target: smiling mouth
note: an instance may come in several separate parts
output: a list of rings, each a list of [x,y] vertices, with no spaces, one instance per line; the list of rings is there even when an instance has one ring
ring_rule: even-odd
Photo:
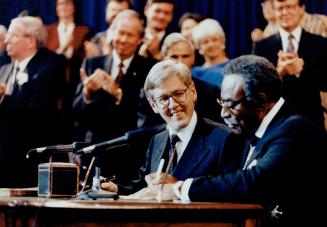
[[[182,111],[177,111],[169,114],[171,115],[169,116],[173,117],[177,117],[181,115],[182,113]]]

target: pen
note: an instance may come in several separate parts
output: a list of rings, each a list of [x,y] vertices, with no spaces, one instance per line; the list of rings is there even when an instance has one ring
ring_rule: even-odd
[[[163,181],[160,189],[157,196],[157,199],[160,203],[161,201],[161,194],[165,184],[165,182],[167,178],[169,169],[170,169],[173,162],[174,157],[176,154],[176,147],[174,147],[173,152],[170,158],[168,163],[163,177]]]
[[[156,174],[156,178],[155,178],[158,182],[160,180],[160,176],[164,165],[164,161],[166,160],[162,159],[161,159],[159,164],[158,167]]]

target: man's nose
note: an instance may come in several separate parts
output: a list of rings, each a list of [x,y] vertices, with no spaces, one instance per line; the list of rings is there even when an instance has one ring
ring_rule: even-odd
[[[232,115],[231,114],[225,107],[222,107],[221,110],[221,117],[224,118],[228,118]]]
[[[168,107],[171,109],[177,106],[178,104],[172,96],[170,96],[168,102],[169,100],[168,105]]]

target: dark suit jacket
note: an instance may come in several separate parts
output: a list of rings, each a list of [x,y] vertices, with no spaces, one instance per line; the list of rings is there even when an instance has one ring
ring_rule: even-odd
[[[11,169],[16,169],[23,173],[29,171],[22,171],[22,167],[19,167],[20,162],[17,160],[24,160],[28,149],[36,147],[50,145],[59,143],[60,117],[57,104],[64,86],[64,77],[65,59],[42,47],[30,61],[27,66],[25,71],[28,75],[28,82],[20,86],[16,86],[11,96],[5,96],[0,106],[0,148],[1,154],[0,181],[0,185],[4,185],[8,182],[21,183],[15,179],[10,179],[8,172],[11,173]],[[0,67],[0,82],[6,83],[11,75],[14,64],[10,63]],[[5,159],[10,154],[15,159]],[[34,181],[32,186],[36,186],[36,181]],[[6,170],[5,166],[10,166]],[[26,181],[31,179],[22,179]]]
[[[172,174],[179,180],[184,180],[191,177],[197,177],[205,175],[214,175],[231,171],[239,167],[240,163],[240,150],[241,144],[236,135],[226,126],[207,119],[198,118],[198,122],[190,141]],[[120,187],[119,192],[123,194],[126,194],[134,192],[146,186],[144,179],[144,176],[152,172],[156,172],[160,161],[162,158],[167,159],[165,153],[169,138],[169,134],[168,129],[155,135],[151,141],[147,152],[145,165],[139,170],[139,178],[133,182],[128,188]],[[169,160],[165,160],[166,164]]]
[[[128,69],[121,82],[121,88],[123,92],[123,96],[120,105],[115,104],[116,100],[113,96],[101,89],[94,94],[92,103],[86,104],[84,101],[82,92],[83,86],[81,82],[78,86],[75,99],[73,105],[73,109],[76,129],[79,130],[78,134],[82,134],[79,139],[85,140],[83,137],[86,130],[91,131],[93,134],[92,142],[97,142],[106,140],[123,135],[127,130],[137,129],[138,111],[142,91],[145,78],[153,63],[148,61],[141,56],[135,55]],[[86,59],[84,66],[87,74],[90,75],[98,68],[102,69],[110,74],[113,60],[111,55],[107,56],[103,56]]]
[[[320,91],[327,91],[327,74],[326,70],[327,48],[327,39],[307,32],[303,29],[300,40],[298,52],[299,57],[304,59],[304,68],[299,77],[291,76],[287,76],[283,77],[283,96],[292,102],[300,114],[305,114],[313,120],[319,123],[323,128],[323,111],[321,104]],[[279,33],[256,43],[255,43],[253,51],[254,54],[265,57],[275,65],[277,65],[278,56],[277,54],[279,50],[282,50],[282,46],[280,34]]]
[[[214,177],[204,177],[195,179],[192,184],[189,193],[191,201],[228,201],[261,203],[270,210],[279,204],[279,211],[285,212],[281,219],[277,219],[281,224],[291,222],[295,226],[300,226],[308,220],[313,221],[319,221],[319,204],[325,207],[326,197],[325,177],[326,173],[326,135],[323,131],[310,121],[299,115],[291,115],[289,107],[285,104],[272,121],[261,139],[260,138],[251,157],[250,165],[254,165],[252,168],[224,174],[220,174]],[[247,153],[245,151],[243,159],[243,165]]]

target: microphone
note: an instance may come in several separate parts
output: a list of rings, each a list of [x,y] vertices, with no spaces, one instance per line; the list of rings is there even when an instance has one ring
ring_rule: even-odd
[[[159,132],[164,130],[166,128],[166,124],[155,125],[157,126],[140,128],[135,130],[132,130],[127,132],[122,136],[106,141],[86,147],[83,148],[75,152],[76,155],[89,154],[94,153],[92,152],[101,149],[99,148],[110,147],[120,145],[125,143],[129,143],[136,139],[137,139],[142,136],[142,137],[151,135],[151,136]]]
[[[30,155],[30,153],[35,152],[40,154],[45,153],[51,153],[49,154],[56,153],[62,153],[71,152],[75,152],[80,149],[84,147],[89,145],[89,143],[83,142],[74,142],[74,143],[66,145],[59,145],[42,147],[31,149],[30,149],[26,155],[26,158],[29,159]]]

